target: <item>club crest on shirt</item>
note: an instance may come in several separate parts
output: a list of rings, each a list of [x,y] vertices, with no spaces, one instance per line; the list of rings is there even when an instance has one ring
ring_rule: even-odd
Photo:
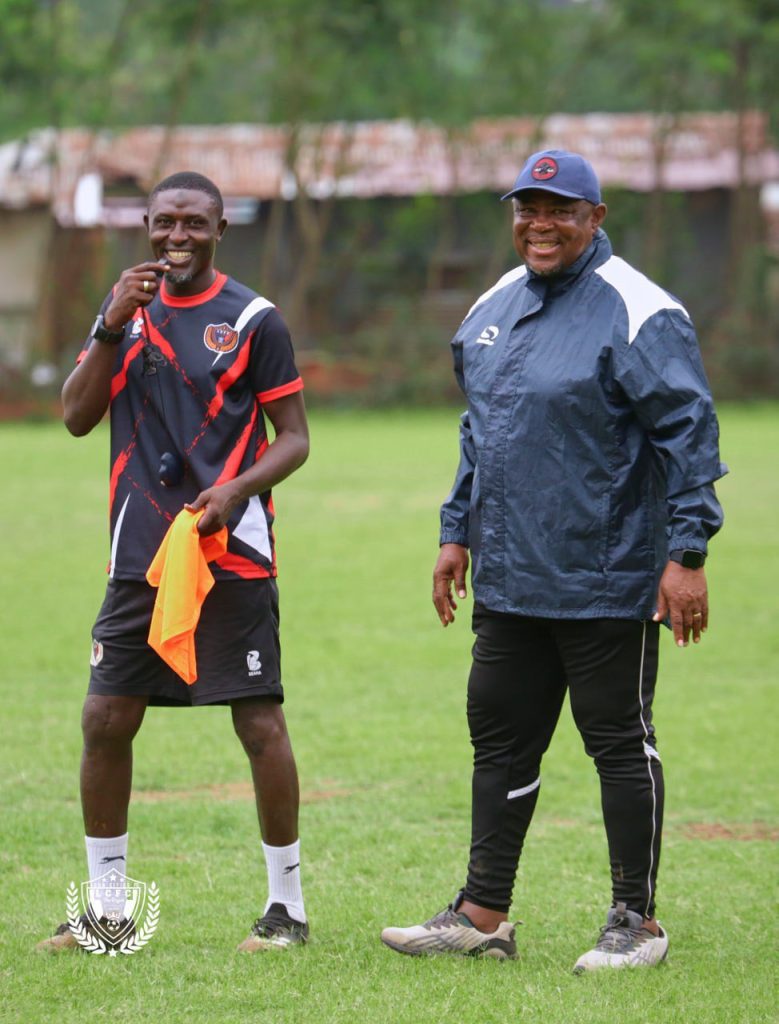
[[[231,352],[237,347],[239,335],[237,331],[227,323],[209,324],[205,329],[203,338],[205,346],[210,350],[219,354],[223,354]]]

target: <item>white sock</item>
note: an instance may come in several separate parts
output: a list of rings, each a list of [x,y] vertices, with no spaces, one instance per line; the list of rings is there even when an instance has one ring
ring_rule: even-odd
[[[302,922],[306,922],[300,875],[300,840],[285,847],[275,847],[262,844],[267,869],[269,893],[264,912],[268,910],[272,903],[281,903],[286,906],[288,912],[293,919]]]
[[[94,881],[114,868],[123,875],[127,875],[126,864],[128,841],[128,832],[121,836],[104,838],[86,836],[85,839],[90,883]]]

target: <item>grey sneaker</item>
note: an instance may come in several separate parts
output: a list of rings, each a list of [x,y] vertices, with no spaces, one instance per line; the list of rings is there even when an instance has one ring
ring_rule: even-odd
[[[381,932],[381,940],[389,947],[401,953],[410,955],[457,954],[477,957],[486,956],[502,960],[507,959],[514,960],[518,958],[515,937],[515,926],[507,922],[502,922],[493,933],[483,933],[476,928],[466,914],[457,911],[464,897],[461,891],[448,907],[423,924],[404,928],[387,927]]]
[[[657,936],[644,927],[641,915],[627,909],[625,903],[619,903],[608,912],[606,925],[602,928],[596,945],[577,960],[573,970],[577,974],[606,967],[616,968],[625,967],[653,966],[665,959],[668,948],[668,936],[662,928]]]
[[[309,936],[309,927],[307,922],[300,922],[292,918],[282,903],[272,903],[262,918],[256,920],[249,935],[237,948],[242,952],[253,952],[269,950],[286,950],[291,946],[306,944]]]

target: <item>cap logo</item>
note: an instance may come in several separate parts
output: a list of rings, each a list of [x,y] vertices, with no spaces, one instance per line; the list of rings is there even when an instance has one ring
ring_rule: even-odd
[[[558,172],[558,164],[552,157],[543,157],[537,161],[532,170],[531,174],[534,180],[544,181],[554,177]]]

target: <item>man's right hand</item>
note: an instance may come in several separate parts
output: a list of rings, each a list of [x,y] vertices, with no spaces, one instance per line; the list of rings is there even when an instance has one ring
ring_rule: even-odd
[[[127,323],[139,306],[146,306],[152,301],[160,286],[159,275],[170,269],[168,264],[148,261],[123,271],[116,286],[110,303],[105,312],[105,324],[108,329],[118,331]]]
[[[433,573],[433,592],[432,599],[442,625],[445,627],[454,621],[457,604],[452,593],[452,584],[459,598],[466,598],[466,576],[469,564],[469,557],[467,548],[458,544],[448,543],[442,545]]]
[[[90,345],[85,356],[71,373],[63,385],[62,394],[64,421],[69,431],[76,436],[82,436],[90,432],[100,421],[110,402],[111,377],[115,366],[117,351],[113,345],[97,343]],[[122,272],[104,316],[104,325],[110,331],[119,333],[139,307],[149,305],[161,285],[157,273],[163,273],[170,267],[165,263],[147,261]]]

